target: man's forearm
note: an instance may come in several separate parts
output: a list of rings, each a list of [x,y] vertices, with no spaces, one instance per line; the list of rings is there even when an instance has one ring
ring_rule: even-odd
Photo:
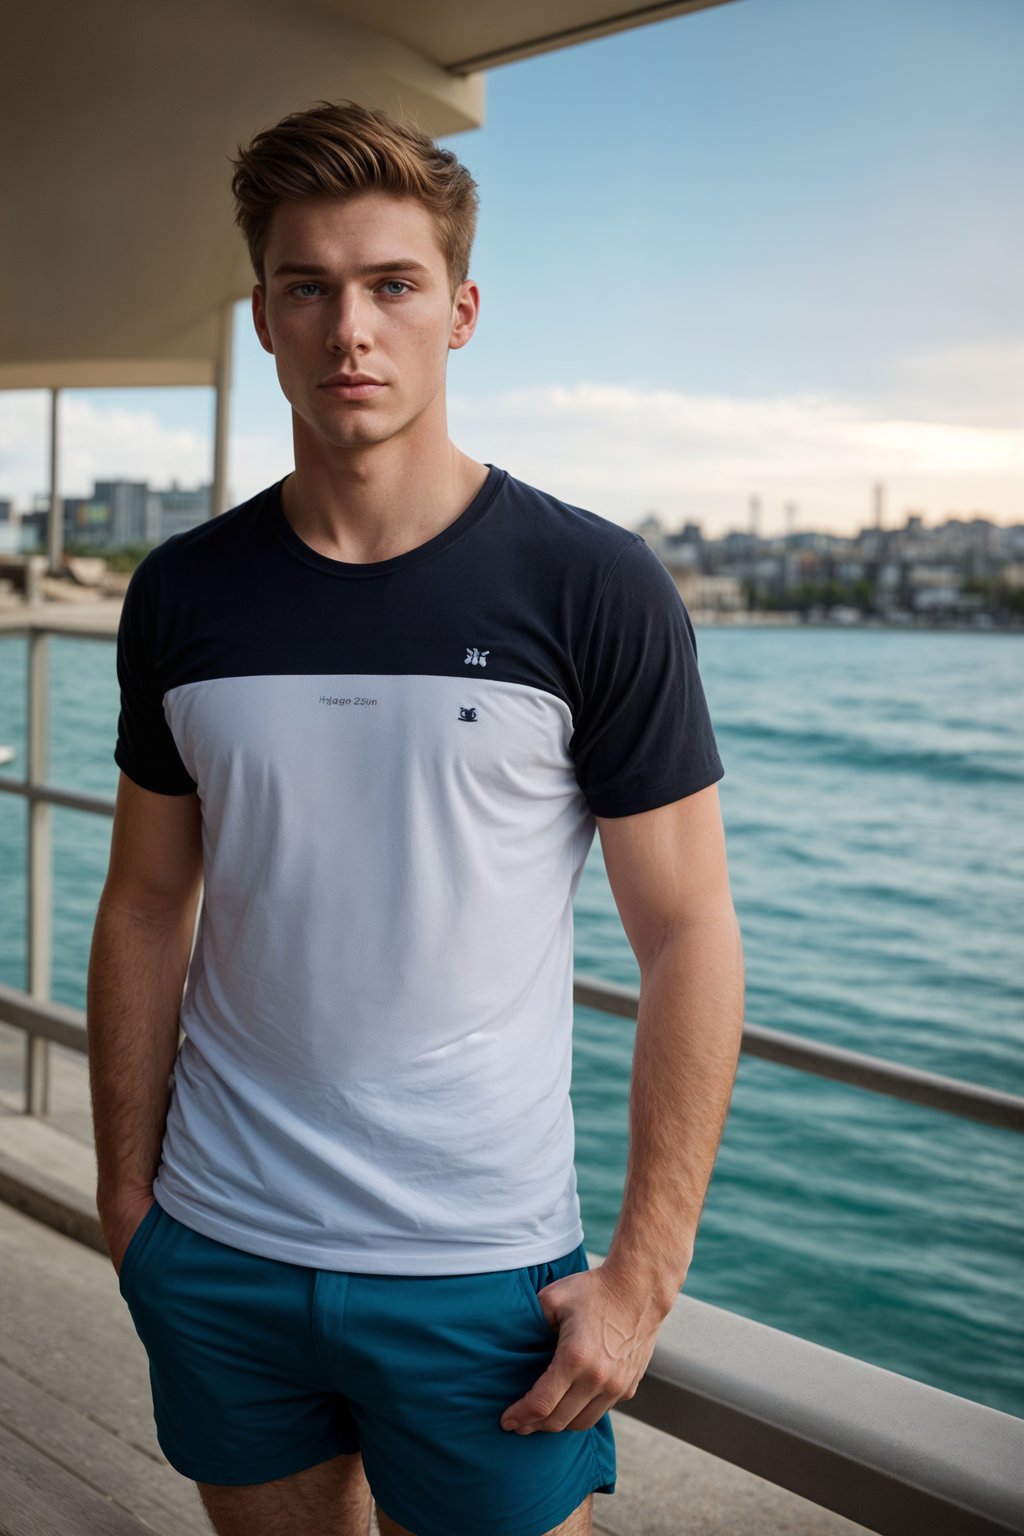
[[[87,1030],[91,1095],[98,1168],[98,1201],[99,1205],[149,1189],[158,1169],[170,1092],[169,1081],[178,1045],[180,1003],[192,944],[196,903],[170,914],[145,914],[105,897],[100,901],[90,955],[87,997]]]
[[[629,1105],[630,1138],[626,1182],[621,1212],[605,1263],[645,1295],[653,1296],[666,1315],[687,1275],[703,1205],[728,1111],[742,1036],[745,988],[741,933],[733,908],[676,931],[643,967]]]

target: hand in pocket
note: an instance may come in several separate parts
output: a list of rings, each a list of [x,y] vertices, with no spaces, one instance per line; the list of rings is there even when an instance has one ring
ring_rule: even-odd
[[[110,1208],[100,1215],[101,1231],[116,1272],[119,1278],[126,1251],[154,1202],[153,1194],[135,1196],[130,1202],[120,1202],[116,1208]]]

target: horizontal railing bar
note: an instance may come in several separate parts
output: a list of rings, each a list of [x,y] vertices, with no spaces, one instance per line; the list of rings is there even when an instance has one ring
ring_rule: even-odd
[[[82,793],[49,785],[34,785],[25,779],[13,779],[0,774],[0,792],[18,795],[28,799],[100,815],[113,817],[116,801],[112,798]]]
[[[636,1020],[639,1001],[639,992],[637,988],[605,980],[585,974],[574,972],[573,994],[575,1003],[580,1006],[593,1008],[601,1012]]]
[[[117,637],[117,625],[110,622],[110,627],[103,627],[96,625],[77,626],[73,617],[65,624],[43,621],[8,622],[0,615],[0,638],[11,637],[29,637],[32,633],[63,636],[76,639],[99,640],[114,642]]]
[[[895,1536],[927,1531],[928,1536],[999,1536],[1024,1531],[1024,1483],[1018,1475],[1024,1460],[1024,1420],[694,1298],[682,1291],[661,1328],[650,1365],[633,1398],[618,1403],[615,1409],[877,1532]]]
[[[759,1025],[744,1024],[741,1052],[793,1068],[1004,1129],[1024,1132],[1024,1097],[966,1082]],[[577,973],[574,979],[574,1000],[578,1005],[636,1020],[638,1013],[639,989]]]
[[[20,989],[0,983],[0,1022],[23,1030],[27,1033],[83,1053],[87,1051],[86,1016],[83,1011],[53,1000],[34,997]]]
[[[991,1125],[1018,1132],[1024,1130],[1024,1098],[899,1065],[837,1047],[805,1040],[761,1026],[746,1024],[743,1034],[742,1051],[786,1066]],[[0,1021],[83,1052],[86,1048],[85,1014],[60,1004],[30,996],[21,990],[0,983]],[[585,976],[573,985],[575,1002],[584,1006],[635,1019],[639,996],[637,990]],[[601,1009],[601,998],[607,995],[608,1007]]]
[[[744,1053],[840,1082],[1018,1133],[1024,1131],[1024,1097],[962,1080],[892,1062],[830,1044],[800,1040],[790,1034],[763,1026],[746,1025],[744,1031]]]

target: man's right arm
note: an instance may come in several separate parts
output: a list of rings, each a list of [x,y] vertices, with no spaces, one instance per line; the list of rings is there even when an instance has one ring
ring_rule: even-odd
[[[117,1271],[129,1241],[153,1200],[152,1185],[158,1169],[170,1094],[170,1078],[178,1046],[179,1014],[202,882],[201,808],[198,794],[158,794],[140,787],[122,771],[119,779],[107,877],[99,902],[90,955],[87,989],[88,1057],[98,1172],[97,1205],[104,1238]]]

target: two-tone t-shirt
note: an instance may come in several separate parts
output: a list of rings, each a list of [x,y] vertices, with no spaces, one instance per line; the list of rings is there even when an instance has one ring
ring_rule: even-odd
[[[629,816],[694,793],[724,776],[700,678],[691,619],[669,573],[639,535],[492,468],[469,507],[434,538],[392,559],[361,565],[322,556],[297,535],[283,511],[280,481],[238,506],[153,548],[133,573],[117,635],[121,709],[114,760],[137,785],[161,794],[199,793],[205,890],[180,1013],[182,1030],[155,1193],[170,1214],[201,1233],[250,1252],[318,1268],[413,1275],[483,1272],[548,1261],[582,1241],[570,1096],[573,1006],[573,900],[599,817]]]

